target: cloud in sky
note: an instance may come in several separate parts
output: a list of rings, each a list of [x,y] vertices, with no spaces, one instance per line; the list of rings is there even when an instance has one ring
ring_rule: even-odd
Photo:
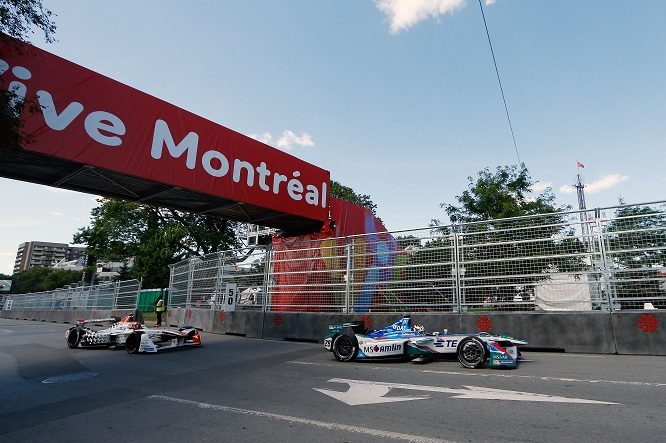
[[[531,188],[532,193],[540,193],[544,191],[547,188],[552,186],[552,182],[539,182],[541,181],[534,183]]]
[[[464,8],[467,4],[467,0],[375,0],[376,7],[387,16],[390,23],[390,33],[395,34],[408,29],[420,22],[430,19],[437,19],[442,15]],[[494,4],[497,0],[484,0],[487,6]]]
[[[625,175],[617,174],[611,174],[585,185],[585,192],[592,194],[600,192],[614,187],[623,182],[627,181],[629,177]],[[559,188],[559,192],[565,194],[571,194],[575,192],[575,188],[570,185],[564,185]]]
[[[629,177],[625,175],[616,174],[612,174],[607,176],[586,185],[585,190],[589,193],[596,193],[608,189],[612,188],[623,182],[627,181]]]
[[[306,148],[314,146],[311,135],[301,131],[300,136],[290,130],[284,130],[282,134],[274,142],[274,137],[269,132],[265,132],[258,134],[251,134],[248,136],[261,142],[285,151],[289,151],[297,147]]]

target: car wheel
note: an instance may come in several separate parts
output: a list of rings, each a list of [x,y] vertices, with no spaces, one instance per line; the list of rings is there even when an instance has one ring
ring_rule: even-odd
[[[128,354],[134,354],[138,352],[140,346],[140,342],[141,338],[139,333],[133,332],[127,337],[125,344],[125,349]]]
[[[355,336],[347,334],[337,336],[332,345],[334,355],[337,360],[346,362],[354,360],[358,354],[358,342]]]
[[[461,364],[466,368],[477,369],[483,366],[487,358],[487,350],[485,344],[479,339],[475,337],[465,337],[459,344],[457,348],[457,356]]]
[[[77,348],[80,342],[80,336],[78,328],[74,327],[70,328],[67,334],[66,341],[69,348]]]

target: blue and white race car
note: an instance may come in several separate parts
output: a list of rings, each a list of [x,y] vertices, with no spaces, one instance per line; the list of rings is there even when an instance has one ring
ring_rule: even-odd
[[[480,368],[487,364],[491,368],[516,368],[520,357],[518,346],[528,344],[525,340],[516,339],[506,335],[496,335],[489,332],[482,332],[470,334],[450,333],[446,330],[442,332],[426,333],[422,326],[412,325],[410,316],[405,316],[398,321],[381,329],[367,332],[362,321],[334,325],[330,325],[328,334],[324,340],[324,348],[332,352],[338,361],[352,361],[356,359],[401,358],[419,362],[426,361],[445,354],[456,354],[461,364],[467,368]]]

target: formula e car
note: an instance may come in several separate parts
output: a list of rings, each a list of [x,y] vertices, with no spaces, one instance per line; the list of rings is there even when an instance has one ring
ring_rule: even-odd
[[[146,353],[155,353],[161,351],[180,347],[201,346],[201,338],[198,330],[188,326],[175,330],[163,328],[147,328],[143,323],[136,321],[132,314],[121,319],[116,317],[104,319],[78,320],[76,326],[69,328],[65,334],[67,344],[69,348],[80,348],[103,347],[113,348],[118,347],[124,347],[127,353],[132,354],[141,352]],[[106,329],[94,330],[87,325],[108,322],[112,325]]]
[[[426,333],[422,326],[412,325],[410,316],[405,316],[398,321],[381,329],[367,332],[362,321],[334,325],[330,325],[328,334],[323,341],[325,349],[332,352],[338,361],[352,361],[356,359],[401,358],[418,362],[427,361],[446,354],[455,354],[462,365],[467,368],[477,369],[487,364],[489,368],[516,368],[520,357],[518,346],[527,344],[525,340],[516,339],[506,335],[496,335],[489,332],[481,332],[472,334],[441,332]]]

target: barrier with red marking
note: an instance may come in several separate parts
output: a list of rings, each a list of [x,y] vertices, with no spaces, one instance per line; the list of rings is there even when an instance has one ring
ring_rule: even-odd
[[[659,327],[659,322],[657,318],[653,315],[649,314],[644,314],[640,316],[637,322],[638,326],[643,332],[648,333],[655,333]]]
[[[477,330],[480,331],[490,331],[492,328],[492,321],[489,317],[484,315],[484,316],[479,317],[476,321]]]

